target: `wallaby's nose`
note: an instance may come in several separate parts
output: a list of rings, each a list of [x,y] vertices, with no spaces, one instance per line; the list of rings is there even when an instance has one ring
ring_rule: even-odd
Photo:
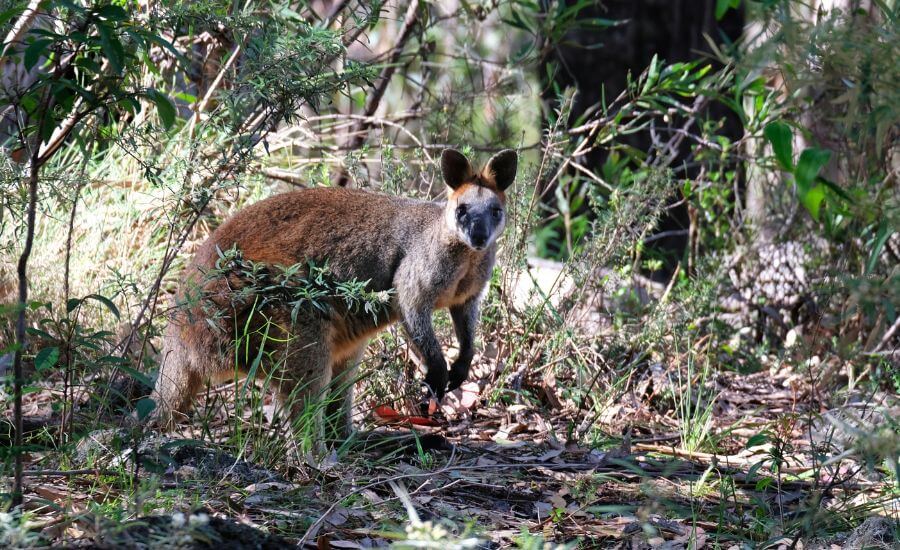
[[[481,249],[485,247],[489,238],[489,225],[482,219],[475,219],[469,229],[469,235],[472,246],[477,249]]]

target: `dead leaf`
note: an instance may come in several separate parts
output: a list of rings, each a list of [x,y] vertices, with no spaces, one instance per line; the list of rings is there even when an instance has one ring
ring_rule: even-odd
[[[362,549],[365,547],[356,542],[343,540],[335,540],[330,543],[332,548]]]
[[[550,497],[550,502],[554,508],[559,509],[566,509],[567,505],[567,502],[565,498],[559,494],[555,494]]]
[[[374,413],[377,419],[386,424],[408,424],[422,426],[440,426],[440,423],[430,418],[415,416],[402,415],[391,407],[386,405],[382,405],[374,408]],[[433,398],[429,403],[429,411],[433,410],[432,409]]]
[[[330,524],[334,526],[339,526],[345,524],[349,516],[348,510],[344,507],[338,506],[327,516],[326,521]]]
[[[539,457],[538,456],[538,461],[542,462],[546,462],[561,455],[564,450],[558,449],[548,451]]]

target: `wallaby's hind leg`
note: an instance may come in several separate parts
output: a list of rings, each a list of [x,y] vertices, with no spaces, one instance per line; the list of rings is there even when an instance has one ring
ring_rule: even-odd
[[[298,436],[311,435],[316,445],[321,445],[324,438],[323,414],[325,393],[331,380],[330,352],[325,335],[325,321],[319,318],[301,319],[291,328],[289,316],[275,315],[272,322],[278,322],[268,333],[274,336],[271,342],[277,342],[277,347],[271,357],[275,364],[266,369],[260,369],[259,376],[264,376],[278,397],[278,408],[286,411]]]
[[[163,348],[159,374],[151,398],[156,402],[156,408],[153,414],[155,421],[164,428],[170,428],[176,419],[175,415],[184,417],[190,408],[192,399],[202,383],[203,376],[197,367],[194,355],[185,342],[180,328],[174,320],[167,328],[164,335]]]
[[[339,437],[348,438],[353,432],[352,419],[352,411],[354,388],[358,373],[358,365],[365,352],[366,344],[364,343],[354,350],[348,358],[333,362],[331,366],[332,376],[332,389],[335,393],[334,398],[329,404],[327,416],[334,424]]]

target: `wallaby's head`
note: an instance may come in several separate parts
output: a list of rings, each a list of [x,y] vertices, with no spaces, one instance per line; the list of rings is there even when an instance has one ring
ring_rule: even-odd
[[[442,153],[441,164],[443,179],[450,189],[444,216],[445,222],[459,240],[475,250],[482,250],[491,245],[502,232],[505,225],[505,190],[514,182],[517,166],[517,153],[512,150],[504,150],[492,157],[480,172],[476,172],[463,154],[453,149],[447,149]]]

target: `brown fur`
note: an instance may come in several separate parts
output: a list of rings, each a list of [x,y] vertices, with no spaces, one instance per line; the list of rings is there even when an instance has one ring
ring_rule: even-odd
[[[444,393],[448,378],[447,366],[431,325],[431,312],[436,308],[450,308],[462,352],[450,371],[451,386],[465,380],[473,353],[474,329],[480,295],[489,279],[495,258],[496,233],[481,250],[468,243],[469,235],[455,222],[461,203],[475,211],[502,208],[503,191],[512,181],[504,181],[502,188],[491,179],[477,176],[454,155],[455,166],[443,168],[445,179],[456,187],[446,203],[419,201],[336,187],[304,190],[274,196],[242,210],[220,226],[202,245],[187,268],[179,295],[181,299],[199,284],[220,306],[228,308],[228,280],[208,280],[202,275],[216,264],[217,251],[237,246],[246,260],[285,266],[307,261],[328,265],[334,279],[369,281],[368,288],[375,291],[394,290],[387,310],[374,322],[370,313],[341,310],[331,315],[302,313],[293,325],[286,309],[271,308],[263,313],[273,319],[282,359],[277,372],[262,372],[258,375],[271,375],[280,398],[287,403],[293,393],[295,407],[323,392],[333,379],[341,378],[351,388],[355,367],[370,337],[393,322],[401,321],[428,368],[426,382],[440,398]],[[233,377],[235,368],[247,370],[247,361],[233,361],[234,322],[219,322],[219,330],[212,329],[201,306],[195,305],[175,314],[164,334],[162,363],[154,395],[160,416],[167,423],[173,411],[185,412],[203,381]],[[347,388],[341,397],[345,429],[349,429],[351,394]],[[512,162],[514,175],[515,153],[503,152],[487,165]],[[480,229],[502,232],[502,224],[479,218]],[[237,323],[247,322],[247,311],[232,311]],[[453,175],[465,174],[464,183]]]

